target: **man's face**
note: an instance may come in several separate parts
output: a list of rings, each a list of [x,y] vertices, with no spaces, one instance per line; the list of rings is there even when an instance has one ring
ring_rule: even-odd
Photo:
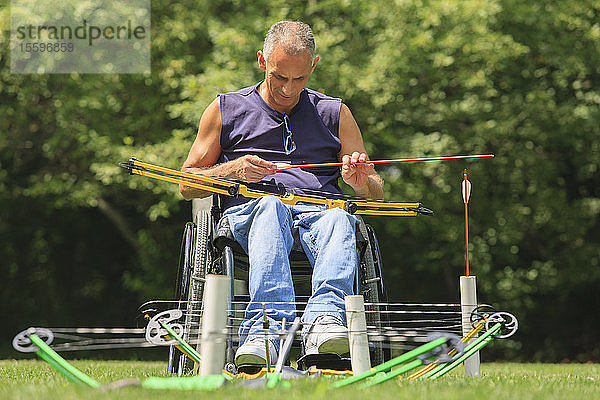
[[[276,46],[267,61],[260,50],[258,53],[258,60],[260,69],[265,71],[265,88],[261,87],[261,94],[266,102],[272,107],[278,111],[282,112],[289,112],[298,103],[300,94],[307,83],[310,75],[313,71],[319,58],[317,57],[313,60],[308,52],[304,52],[294,55],[288,55],[280,46]]]

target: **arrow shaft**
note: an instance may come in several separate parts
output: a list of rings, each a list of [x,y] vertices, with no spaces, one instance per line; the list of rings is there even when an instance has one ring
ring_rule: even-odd
[[[494,154],[479,154],[475,155],[464,155],[448,156],[426,157],[413,158],[393,159],[376,160],[368,161],[367,163],[375,164],[398,163],[418,162],[433,161],[438,161],[460,159],[489,158],[493,158]],[[342,166],[343,162],[332,162],[328,163],[311,163],[303,164],[283,165],[276,168],[275,171],[281,171],[293,168],[306,168],[321,167]]]
[[[469,234],[468,211],[468,203],[470,195],[470,186],[469,182],[467,178],[467,171],[465,168],[464,173],[464,186],[463,195],[464,205],[465,227],[465,239],[466,247],[465,245],[466,259],[466,276],[469,276]]]
[[[466,202],[464,203],[465,209],[465,230],[466,250],[466,275],[468,278],[469,274],[469,234],[468,213],[468,206]]]

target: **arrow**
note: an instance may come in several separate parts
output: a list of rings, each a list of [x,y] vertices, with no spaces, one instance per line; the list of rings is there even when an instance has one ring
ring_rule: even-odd
[[[485,158],[493,158],[494,154],[479,154],[475,155],[464,155],[448,156],[426,157],[415,158],[393,159],[375,160],[364,162],[366,164],[400,163],[434,161],[438,161],[460,159]],[[272,170],[276,172],[287,170],[293,168],[304,168],[323,167],[342,166],[343,162],[331,162],[329,163],[319,163],[293,164],[286,164],[282,163]]]

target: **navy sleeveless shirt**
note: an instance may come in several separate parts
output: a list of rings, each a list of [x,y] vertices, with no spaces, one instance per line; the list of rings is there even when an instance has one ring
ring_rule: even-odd
[[[222,151],[218,163],[230,161],[247,154],[256,155],[268,161],[295,164],[329,162],[337,162],[341,146],[338,134],[341,99],[330,97],[313,90],[304,88],[300,95],[299,102],[287,115],[295,149],[287,155],[284,148],[285,128],[283,114],[275,110],[265,102],[258,92],[258,87],[262,82],[247,88],[220,95],[221,130],[220,143]],[[340,173],[338,167],[323,167],[319,168],[295,168],[269,175],[262,181],[270,184],[261,186],[261,190],[270,187],[275,188],[274,192],[282,193],[284,188],[293,188],[295,192],[303,193],[302,189],[315,190],[339,194],[343,193],[338,184]],[[234,199],[229,197],[224,199],[225,208],[248,201],[244,198]]]

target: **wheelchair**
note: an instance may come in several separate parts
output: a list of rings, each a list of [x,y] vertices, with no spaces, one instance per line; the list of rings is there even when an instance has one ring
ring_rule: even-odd
[[[176,298],[183,312],[183,339],[190,343],[199,343],[204,281],[206,274],[223,274],[232,278],[231,294],[228,329],[229,329],[226,358],[226,369],[234,370],[234,338],[237,334],[234,314],[240,303],[249,300],[247,285],[249,265],[247,256],[230,231],[227,218],[222,218],[220,195],[215,195],[202,199],[194,199],[192,203],[193,220],[185,225],[181,247],[181,254],[176,285]],[[379,247],[373,229],[360,218],[356,232],[357,247],[360,262],[355,276],[354,293],[364,295],[368,329],[381,330],[382,323],[380,311],[382,305],[378,303],[387,301]],[[293,232],[294,242],[290,257],[290,262],[297,303],[307,302],[310,296],[312,268],[301,246],[297,232]],[[194,361],[175,349],[171,349],[169,357],[169,372],[175,372],[179,375],[189,374],[194,368]],[[369,345],[372,365],[378,365],[389,357],[382,340],[369,341]],[[342,363],[324,357],[313,364],[304,365],[304,369],[314,365],[320,368],[349,369],[350,363],[349,359],[342,359]],[[298,364],[302,367],[300,358]]]

